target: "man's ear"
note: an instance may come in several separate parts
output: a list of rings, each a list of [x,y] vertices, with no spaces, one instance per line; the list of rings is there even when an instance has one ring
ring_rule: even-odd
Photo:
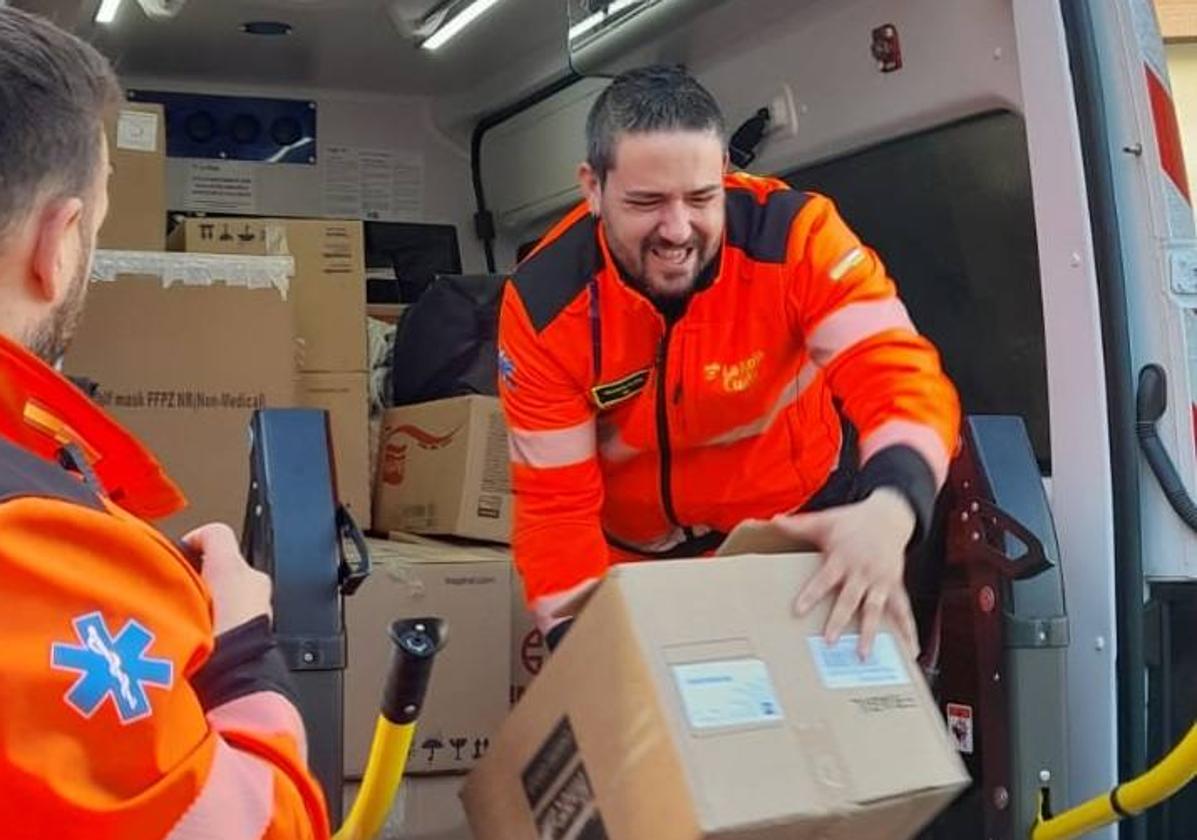
[[[730,153],[725,151],[723,158],[723,173],[726,174],[730,172]]]
[[[597,174],[587,161],[579,164],[578,179],[580,190],[589,207],[591,215],[596,218],[600,216],[602,187]]]
[[[34,293],[49,304],[55,304],[63,298],[69,289],[79,260],[84,259],[83,236],[83,201],[78,198],[68,198],[51,202],[45,206],[37,223],[36,238],[32,258],[32,273],[35,284]]]

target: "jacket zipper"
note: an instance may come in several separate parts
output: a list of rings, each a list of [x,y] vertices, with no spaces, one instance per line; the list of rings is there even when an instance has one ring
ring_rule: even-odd
[[[660,490],[663,508],[667,518],[675,527],[682,527],[675,510],[672,495],[671,457],[670,438],[668,421],[667,376],[668,347],[674,324],[673,320],[667,320],[665,331],[658,348],[657,361],[658,368],[656,404],[658,445],[660,453]]]

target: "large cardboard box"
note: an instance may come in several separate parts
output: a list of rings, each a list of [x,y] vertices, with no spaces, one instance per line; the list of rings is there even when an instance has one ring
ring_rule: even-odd
[[[513,705],[520,699],[533,679],[538,674],[548,655],[548,650],[543,635],[537,627],[534,616],[527,608],[524,596],[522,582],[517,570],[513,566],[512,579],[512,640],[511,685],[510,700]]]
[[[280,290],[223,284],[165,286],[159,276],[122,275],[113,280],[91,284],[83,321],[65,361],[66,372],[98,382],[98,401],[156,455],[190,500],[189,509],[159,524],[176,537],[192,527],[215,520],[241,530],[249,478],[249,425],[254,409],[295,405],[295,385],[292,317]]]
[[[370,491],[369,402],[366,373],[307,373],[299,375],[297,393],[298,404],[305,407],[323,409],[329,412],[331,436],[336,468],[336,480],[340,501],[347,506],[360,528],[366,531],[370,526],[371,512]]]
[[[912,837],[968,783],[966,774],[920,672],[886,627],[869,661],[861,663],[851,634],[830,649],[820,634],[831,604],[801,619],[793,613],[793,598],[821,561],[815,554],[750,554],[716,559],[628,564],[613,568],[493,741],[491,750],[470,776],[462,793],[472,829],[479,840],[538,838],[608,837],[612,840],[706,840],[901,840]]]
[[[346,622],[349,641],[345,688],[345,776],[359,777],[364,769],[392,650],[386,628],[396,619],[430,616],[448,621],[448,644],[436,659],[425,704],[417,725],[407,771],[414,774],[465,771],[489,748],[491,737],[507,714],[510,670],[510,560],[505,552],[482,546],[439,543],[424,539],[410,543],[373,539],[367,540],[375,568],[359,590],[346,601]]]
[[[297,270],[288,292],[294,306],[300,370],[307,372],[365,372],[367,368],[366,341],[366,295],[363,230],[361,221],[250,219],[197,219],[184,220],[172,233],[168,244],[171,250],[204,253],[236,254],[250,256],[292,256]]]
[[[497,397],[467,396],[389,409],[384,416],[380,447],[373,522],[376,530],[446,535],[509,543],[513,498],[511,494],[508,447],[504,417]]]
[[[140,103],[124,103],[105,125],[112,171],[108,186],[109,204],[108,216],[98,235],[98,248],[116,250],[160,251],[164,249],[166,220],[166,158],[164,109],[160,104]]]

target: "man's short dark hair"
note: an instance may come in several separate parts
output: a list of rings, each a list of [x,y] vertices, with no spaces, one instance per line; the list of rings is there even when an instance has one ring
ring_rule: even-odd
[[[121,99],[120,86],[108,61],[91,46],[40,17],[0,5],[0,238],[29,212],[40,195],[47,193],[54,197],[87,196],[101,161],[100,153],[104,119]]]
[[[711,94],[681,67],[657,65],[630,70],[618,75],[599,96],[589,112],[587,123],[587,162],[602,182],[614,164],[615,146],[621,133],[640,133],[685,130],[714,132],[723,143],[727,139],[724,119],[717,103]]]

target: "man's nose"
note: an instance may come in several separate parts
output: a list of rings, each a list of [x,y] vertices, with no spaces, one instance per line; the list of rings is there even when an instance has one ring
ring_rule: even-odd
[[[681,246],[688,244],[692,236],[692,225],[689,213],[683,202],[669,202],[662,210],[657,232],[659,238],[670,245]]]

